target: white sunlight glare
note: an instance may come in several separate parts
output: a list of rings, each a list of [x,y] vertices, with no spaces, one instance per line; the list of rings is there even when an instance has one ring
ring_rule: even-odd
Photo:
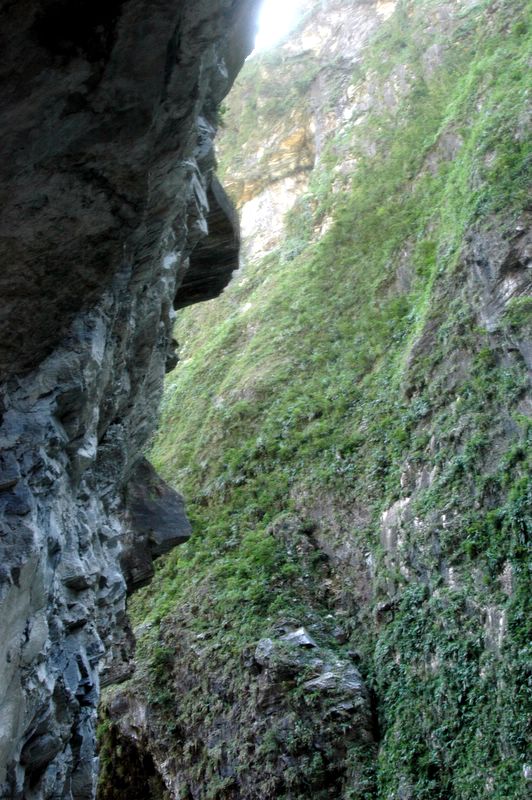
[[[286,35],[297,22],[300,10],[304,0],[263,0],[259,16],[259,24],[257,36],[255,42],[255,51],[264,50],[270,48]]]

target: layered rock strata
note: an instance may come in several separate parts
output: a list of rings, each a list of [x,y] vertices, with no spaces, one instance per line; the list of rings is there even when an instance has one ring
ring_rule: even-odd
[[[97,768],[94,741],[94,723],[101,669],[107,682],[130,675],[132,639],[125,610],[126,580],[132,586],[150,578],[152,558],[189,535],[181,501],[139,460],[154,428],[164,372],[176,362],[171,334],[174,308],[219,294],[237,265],[238,232],[231,206],[213,176],[217,107],[251,46],[253,0],[214,0],[191,4],[162,0],[154,5],[137,0],[103,2],[25,1],[0,3],[0,83],[2,88],[1,201],[0,239],[2,256],[0,341],[2,384],[0,388],[0,594],[2,651],[0,661],[0,798],[92,798]]]

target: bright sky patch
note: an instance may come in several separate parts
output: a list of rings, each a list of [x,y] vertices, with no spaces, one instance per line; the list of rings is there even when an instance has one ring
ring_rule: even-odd
[[[286,35],[297,22],[301,8],[303,4],[303,0],[264,0],[259,15],[259,25],[258,32],[255,43],[255,50],[264,50],[270,48]]]

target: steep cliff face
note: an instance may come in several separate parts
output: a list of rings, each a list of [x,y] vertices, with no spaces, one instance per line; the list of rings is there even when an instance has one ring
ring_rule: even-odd
[[[172,332],[175,308],[217,295],[238,263],[238,230],[231,206],[213,175],[213,141],[219,104],[251,46],[253,2],[224,0],[186,4],[168,0],[153,5],[135,0],[104,2],[28,2],[0,3],[0,69],[2,130],[0,169],[2,269],[1,273],[0,502],[1,535],[0,598],[2,653],[0,661],[0,797],[5,798],[92,798],[96,775],[94,725],[101,671],[105,684],[131,674],[132,636],[125,612],[126,578],[130,589],[147,581],[153,572],[151,559],[190,536],[180,497],[162,482],[141,456],[154,429],[164,372],[176,362]]]
[[[220,159],[226,187],[240,209],[244,249],[243,256],[257,259],[280,245],[284,232],[285,216],[297,200],[308,191],[311,174],[321,157],[328,140],[333,136],[338,137],[351,120],[361,117],[371,106],[372,85],[362,88],[353,83],[353,74],[362,58],[370,36],[394,11],[397,2],[353,3],[348,14],[344,2],[329,2],[319,5],[311,1],[302,7],[302,20],[287,40],[271,51],[253,59],[246,67],[245,73],[235,86],[227,106],[230,123],[224,128],[219,144]],[[343,173],[350,172],[353,165],[348,162],[341,165]],[[391,85],[383,88],[391,98],[394,90]]]
[[[531,529],[530,438],[531,247],[527,206],[529,165],[529,3],[504,0],[310,3],[300,29],[282,48],[248,62],[228,100],[220,158],[244,220],[246,260],[240,274],[216,303],[187,311],[177,320],[176,335],[182,346],[182,364],[168,380],[153,460],[165,477],[191,499],[192,540],[166,558],[151,586],[133,600],[132,611],[140,639],[138,676],[106,696],[102,722],[103,798],[119,797],[116,780],[132,778],[121,753],[149,760],[171,798],[331,798],[406,800],[471,800],[482,797],[525,800],[532,771],[525,748],[530,614],[526,548]]]

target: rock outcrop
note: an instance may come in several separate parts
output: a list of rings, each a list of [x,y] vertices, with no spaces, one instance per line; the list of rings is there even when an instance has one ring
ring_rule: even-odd
[[[176,363],[171,333],[175,307],[210,298],[221,291],[238,265],[238,233],[233,210],[213,175],[217,107],[252,45],[254,0],[183,3],[165,0],[154,5],[138,0],[69,3],[61,0],[0,3],[0,73],[2,130],[0,169],[1,222],[0,423],[0,640],[0,798],[92,798],[97,770],[93,729],[102,668],[106,681],[123,678],[131,672],[131,637],[125,609],[126,581],[132,586],[149,578],[152,558],[189,535],[180,497],[164,486],[139,459],[154,429],[164,371]]]
[[[102,749],[103,773],[98,795],[99,800],[119,800],[123,797],[167,798],[204,798],[211,787],[227,798],[244,797],[248,800],[268,800],[292,794],[296,797],[339,797],[343,782],[356,783],[360,764],[348,765],[346,756],[350,747],[374,750],[374,723],[369,692],[352,658],[316,641],[308,630],[294,620],[279,622],[269,636],[243,651],[239,665],[213,650],[210,632],[195,634],[184,626],[166,626],[164,640],[159,643],[157,662],[158,683],[143,696],[130,685],[112,690],[104,701]],[[209,688],[209,701],[200,713],[189,699],[200,694],[206,684]],[[158,793],[146,786],[146,762],[160,782]],[[188,698],[179,695],[182,689],[190,693]],[[297,699],[290,694],[297,685]],[[314,725],[317,716],[322,724]]]

